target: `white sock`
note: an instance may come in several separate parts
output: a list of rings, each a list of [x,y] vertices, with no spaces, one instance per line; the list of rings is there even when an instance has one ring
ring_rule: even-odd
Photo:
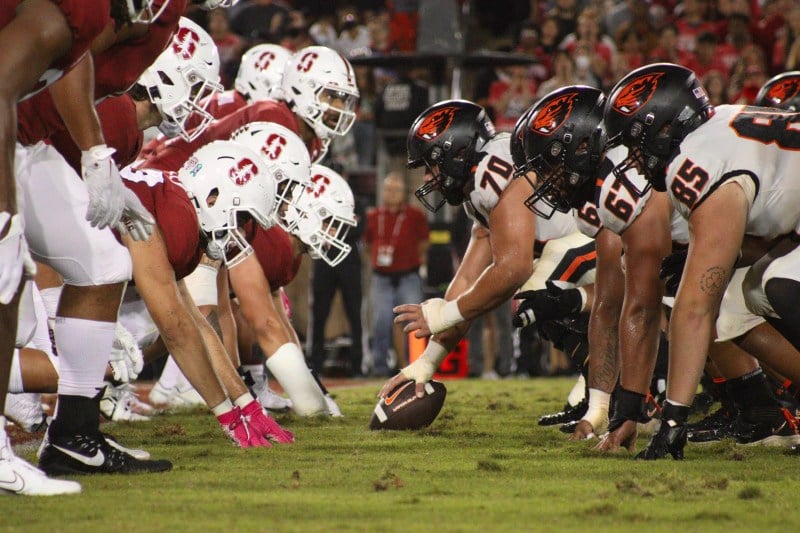
[[[255,400],[252,395],[248,392],[235,399],[234,404],[235,405],[241,408],[244,408]]]
[[[21,372],[20,357],[20,353],[19,349],[15,348],[13,354],[9,379],[8,392],[11,393],[20,393],[24,392],[24,386]]]
[[[231,399],[226,398],[223,402],[216,406],[212,408],[212,412],[217,417],[228,412],[233,409],[233,405],[230,400]]]
[[[42,289],[38,290],[41,295],[48,317],[54,319],[57,315],[57,310],[59,301],[63,288],[63,286]]]
[[[115,323],[73,318],[57,317],[55,325],[56,344],[59,355],[59,374],[58,395],[93,397],[104,387],[104,376],[115,335]]]
[[[177,384],[182,373],[180,369],[172,356],[169,355],[158,381],[159,385],[166,389],[174,388]]]
[[[267,366],[270,372],[281,385],[292,401],[294,411],[301,416],[308,416],[328,413],[327,407],[323,393],[311,374],[306,364],[302,353],[297,345],[293,343],[285,343],[274,354],[267,358]]]
[[[574,406],[581,402],[584,398],[586,393],[585,388],[585,380],[582,374],[581,374],[570,392],[567,401],[569,405]]]

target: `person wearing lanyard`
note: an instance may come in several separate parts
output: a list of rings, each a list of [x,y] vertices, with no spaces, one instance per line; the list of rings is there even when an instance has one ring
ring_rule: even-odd
[[[412,301],[422,301],[422,283],[419,271],[421,266],[425,265],[429,239],[429,228],[424,213],[406,203],[406,188],[402,175],[391,173],[384,179],[380,206],[368,211],[365,241],[368,248],[373,272],[370,293],[370,308],[372,339],[373,374],[377,376],[391,375],[387,360],[389,347],[393,344],[393,307],[402,303]],[[405,366],[405,342],[397,342],[395,348],[400,366]]]

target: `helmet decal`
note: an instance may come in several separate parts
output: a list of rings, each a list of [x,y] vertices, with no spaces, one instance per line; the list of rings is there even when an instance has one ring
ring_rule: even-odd
[[[262,146],[261,151],[269,160],[276,160],[280,156],[283,149],[286,145],[287,141],[284,137],[277,133],[272,133],[267,138]]]
[[[311,177],[312,186],[307,187],[307,191],[309,194],[313,194],[315,198],[319,198],[323,194],[324,194],[327,188],[330,183],[330,178],[322,174],[316,174]]]
[[[256,62],[256,67],[260,70],[265,70],[269,67],[270,63],[276,59],[275,54],[271,51],[267,51],[262,53],[259,57]]]
[[[613,108],[623,114],[630,115],[634,113],[649,101],[655,93],[659,79],[665,74],[662,72],[655,72],[640,76],[632,80],[624,87],[620,90],[613,103]]]
[[[175,54],[178,55],[185,60],[191,59],[194,55],[197,48],[200,42],[200,38],[198,34],[190,28],[184,27],[180,27],[172,42],[172,48]]]
[[[426,141],[431,141],[435,139],[447,130],[452,122],[457,108],[455,107],[444,107],[424,119],[417,129],[416,135],[420,138]]]
[[[309,51],[302,56],[298,62],[297,69],[298,71],[307,72],[311,69],[318,56],[316,52]]]
[[[787,78],[776,83],[769,89],[765,97],[772,102],[783,102],[797,96],[800,91],[800,79],[796,78]]]
[[[254,176],[258,174],[258,169],[254,162],[248,158],[243,158],[236,163],[236,165],[232,166],[229,171],[229,177],[237,186],[242,186],[248,183]]]
[[[545,135],[549,135],[555,132],[568,118],[572,111],[577,92],[570,92],[554,99],[541,109],[532,122],[530,129],[534,132]]]

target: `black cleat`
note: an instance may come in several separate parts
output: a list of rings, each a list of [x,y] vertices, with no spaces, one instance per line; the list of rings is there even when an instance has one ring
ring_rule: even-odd
[[[48,441],[41,451],[39,459],[39,468],[50,476],[84,474],[107,473],[118,473],[122,474],[162,472],[171,470],[173,464],[167,460],[140,460],[108,444],[103,435],[99,434],[48,437]]]
[[[547,426],[567,423],[580,420],[586,413],[588,408],[588,399],[584,398],[583,400],[574,406],[567,404],[561,412],[541,416],[538,420],[538,424],[542,426]]]
[[[650,460],[654,460],[664,458],[669,454],[676,460],[680,460],[684,459],[683,449],[687,441],[687,425],[684,423],[679,423],[674,420],[662,420],[661,425],[658,432],[653,435],[647,446],[643,451],[636,455],[635,459]]]
[[[569,435],[573,434],[580,421],[581,420],[576,420],[560,425],[559,429],[562,433],[569,434]]]
[[[736,418],[736,412],[723,406],[701,420],[695,423],[688,425],[688,441],[695,443],[713,443],[732,436],[732,427]]]
[[[732,427],[731,432],[737,444],[749,446],[754,445],[793,447],[800,444],[797,421],[792,414],[785,409],[765,411],[765,408],[742,410]]]

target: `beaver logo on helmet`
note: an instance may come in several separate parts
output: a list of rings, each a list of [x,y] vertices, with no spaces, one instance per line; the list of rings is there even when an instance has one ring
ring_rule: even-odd
[[[651,99],[655,92],[658,85],[658,80],[663,76],[664,72],[657,72],[653,73],[645,74],[634,79],[621,89],[614,101],[612,107],[616,110],[626,115],[630,115],[634,113]]]
[[[416,136],[426,141],[432,141],[446,131],[452,122],[456,111],[456,107],[445,107],[438,110],[424,119],[417,129]]]
[[[560,96],[550,101],[537,113],[532,122],[530,127],[531,131],[544,135],[549,135],[556,131],[567,119],[571,113],[574,105],[574,101],[578,93],[576,92],[571,92]]]
[[[800,91],[800,80],[797,78],[787,78],[776,83],[771,87],[769,89],[766,95],[767,100],[772,103],[781,103],[796,97]]]

